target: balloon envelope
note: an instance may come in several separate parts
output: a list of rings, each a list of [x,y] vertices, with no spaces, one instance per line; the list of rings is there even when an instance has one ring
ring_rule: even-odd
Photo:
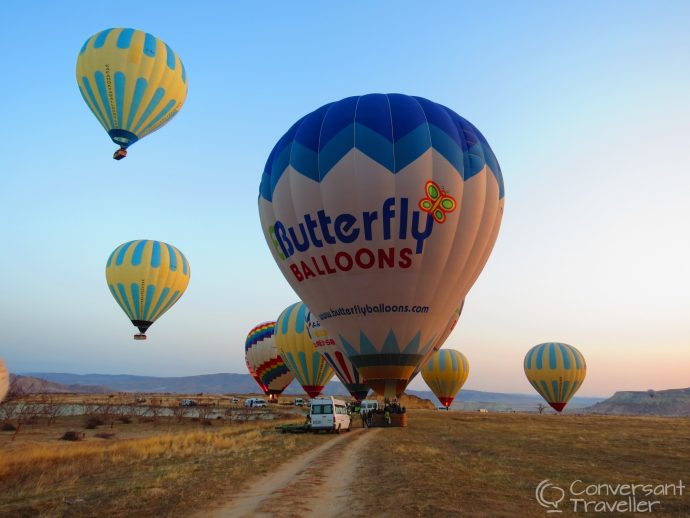
[[[415,370],[410,378],[410,382],[415,378],[429,359],[435,352],[439,351],[450,335],[455,328],[458,321],[462,313],[465,301],[463,300],[453,313],[451,317],[435,342],[432,348],[419,366]]]
[[[275,337],[275,322],[270,321],[262,323],[254,327],[247,336],[245,348],[249,362],[254,367],[260,388],[264,386],[270,395],[280,395],[292,381],[294,377],[277,351]]]
[[[421,372],[424,380],[432,391],[437,397],[443,406],[449,407],[457,393],[465,383],[469,374],[469,364],[467,359],[463,354],[458,351],[450,349],[442,349],[433,353],[423,366]]]
[[[301,301],[287,307],[281,314],[276,322],[276,345],[281,356],[302,387],[311,398],[317,397],[333,375],[333,371],[316,349],[309,336],[306,329],[305,317],[306,307]]]
[[[95,34],[86,40],[79,53],[76,68],[76,79],[84,101],[113,141],[123,149],[163,126],[175,116],[184,103],[187,92],[187,79],[185,70],[179,57],[165,42],[146,32],[129,28],[110,28]]]
[[[584,357],[575,347],[562,343],[544,343],[532,347],[528,352],[524,361],[524,368],[526,376],[533,387],[549,404],[553,408],[559,412],[563,410],[567,403],[579,389],[586,376],[586,365]]]
[[[6,396],[9,390],[9,373],[2,359],[0,357],[0,402],[2,402]]]
[[[307,309],[305,315],[307,331],[316,349],[323,357],[333,370],[338,378],[351,395],[358,401],[365,399],[370,389],[358,371],[341,351],[337,346],[336,342],[330,336],[327,329],[314,317],[316,316]]]
[[[259,209],[263,232],[274,258],[290,285],[329,331],[338,346],[374,390],[388,397],[401,394],[416,368],[433,347],[460,300],[464,298],[485,265],[496,239],[503,211],[504,191],[500,167],[485,138],[474,126],[448,108],[422,98],[396,94],[371,94],[330,103],[302,118],[278,141],[267,161],[260,186]]]
[[[256,372],[255,366],[253,364],[250,360],[249,355],[249,351],[252,344],[250,342],[248,337],[245,344],[245,362],[249,373],[258,385],[265,395],[269,395],[269,391],[267,387],[262,383]]]
[[[112,295],[131,321],[141,332],[135,338],[145,338],[146,331],[154,322],[177,302],[187,288],[190,277],[190,268],[187,259],[177,248],[164,242],[152,240],[135,240],[120,245],[111,254],[106,265],[106,280]]]

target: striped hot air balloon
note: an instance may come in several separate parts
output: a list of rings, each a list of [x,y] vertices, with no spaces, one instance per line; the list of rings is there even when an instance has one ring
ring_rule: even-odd
[[[133,337],[140,340],[146,339],[146,332],[150,326],[177,302],[187,288],[190,277],[190,268],[187,259],[177,248],[164,242],[152,240],[134,240],[118,246],[111,254],[106,265],[106,280],[112,295],[131,321],[141,331]]]
[[[4,400],[9,390],[9,373],[2,359],[0,357],[0,404]]]
[[[323,106],[299,119],[276,143],[265,165],[259,189],[259,213],[266,242],[280,270],[299,297],[324,324],[340,350],[358,370],[372,389],[388,398],[401,394],[414,372],[434,346],[436,340],[480,274],[492,250],[499,231],[504,205],[504,182],[499,164],[485,137],[472,124],[447,107],[420,97],[397,94],[373,94],[349,97]]]
[[[275,322],[271,321],[259,324],[251,329],[246,339],[245,348],[248,364],[253,366],[257,381],[262,390],[266,390],[268,395],[275,396],[280,395],[292,381],[294,377],[279,354],[276,347],[275,332]]]
[[[307,309],[305,315],[307,331],[316,349],[330,365],[338,378],[351,395],[358,401],[365,399],[370,389],[359,372],[338,348],[334,339],[330,336],[326,327],[321,324],[314,314]]]
[[[435,352],[439,351],[450,335],[455,328],[457,323],[458,322],[463,310],[465,301],[463,299],[460,304],[454,312],[444,328],[435,341],[431,351],[427,355],[419,366],[415,370],[409,380],[412,381],[421,370],[428,360]]]
[[[454,398],[466,381],[469,374],[469,364],[467,359],[461,352],[451,349],[441,349],[432,354],[430,358],[425,363],[421,371],[424,380],[432,391],[437,397],[443,406],[447,408],[451,405]]]
[[[536,345],[529,350],[524,361],[524,368],[527,378],[536,391],[547,401],[549,405],[560,413],[569,401],[581,386],[586,376],[586,362],[579,350],[569,344],[550,342]]]
[[[256,372],[254,366],[250,362],[247,356],[248,351],[245,348],[245,361],[248,371],[252,377],[256,382],[264,394],[268,396],[269,394],[268,388],[262,383]]]
[[[289,306],[281,313],[276,322],[276,343],[281,356],[302,387],[311,398],[317,397],[333,375],[333,371],[323,357],[316,349],[307,331],[305,319],[306,307],[301,301]]]
[[[78,56],[76,68],[76,79],[84,101],[111,138],[120,148],[113,157],[119,159],[124,157],[129,146],[158,129],[171,120],[181,108],[186,98],[187,90],[187,79],[185,69],[178,55],[163,41],[146,32],[129,28],[110,28],[95,34],[86,40]]]

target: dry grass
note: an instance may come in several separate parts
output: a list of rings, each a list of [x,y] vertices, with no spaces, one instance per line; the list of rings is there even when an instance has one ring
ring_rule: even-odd
[[[88,436],[86,442],[70,443],[57,440],[64,427],[56,426],[48,432],[35,430],[16,443],[5,442],[0,448],[0,516],[61,516],[185,516],[205,507],[214,499],[229,495],[251,477],[265,473],[274,466],[329,439],[325,436],[297,436],[278,434],[273,428],[277,422],[257,422],[201,428],[198,424],[175,425],[168,423],[115,426],[116,437],[107,441]],[[118,439],[119,431],[136,436],[128,439]],[[149,436],[136,438],[143,433],[146,426]]]
[[[679,478],[690,484],[690,419],[678,418],[525,415],[422,411],[412,411],[407,429],[388,429],[377,435],[358,473],[357,515],[398,516],[540,516],[546,516],[546,510],[535,502],[535,488],[540,481],[548,479],[565,489],[578,478],[586,483],[678,483]],[[654,516],[690,516],[690,488],[686,488],[682,497],[660,497],[661,507],[655,507]],[[573,513],[564,512],[558,516],[568,516]]]

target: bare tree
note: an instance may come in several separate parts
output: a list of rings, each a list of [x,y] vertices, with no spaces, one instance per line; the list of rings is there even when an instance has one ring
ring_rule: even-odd
[[[202,424],[211,424],[210,418],[209,420],[210,415],[214,413],[214,408],[206,404],[196,407],[197,413],[199,420]]]
[[[56,418],[64,414],[64,407],[59,400],[54,394],[43,394],[40,399],[41,409],[41,416],[45,419],[48,426],[52,426]]]
[[[539,414],[543,414],[544,410],[547,408],[545,404],[541,403],[540,402],[537,406],[537,409]]]
[[[2,412],[8,419],[14,419],[16,423],[15,431],[12,437],[13,442],[19,433],[23,425],[36,419],[41,410],[41,405],[27,400],[27,395],[37,388],[36,381],[11,375],[10,385],[7,397],[3,405],[9,407]]]
[[[182,422],[187,415],[188,415],[189,411],[188,407],[180,405],[176,406],[168,407],[172,414],[175,418],[178,423]]]

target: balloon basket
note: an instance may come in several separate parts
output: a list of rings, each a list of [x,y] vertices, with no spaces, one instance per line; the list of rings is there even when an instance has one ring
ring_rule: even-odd
[[[113,155],[113,159],[117,160],[121,160],[127,156],[127,152],[125,148],[119,148]]]
[[[133,335],[134,340],[146,340],[147,338],[145,334],[141,333],[136,333],[138,334]]]
[[[374,413],[371,417],[371,423],[367,426],[371,428],[378,427],[408,427],[408,417],[407,413],[402,414],[398,414],[394,413],[390,415],[390,423],[386,422],[384,414]]]

